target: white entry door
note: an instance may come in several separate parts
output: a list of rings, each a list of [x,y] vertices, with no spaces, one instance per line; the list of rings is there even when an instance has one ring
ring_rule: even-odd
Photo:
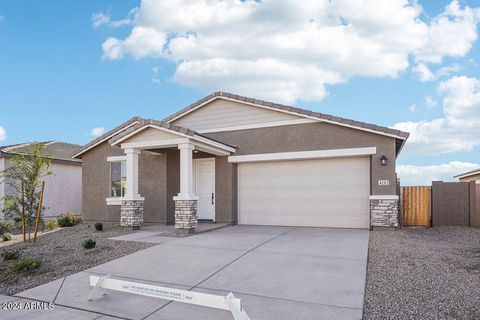
[[[197,197],[199,197],[197,211],[198,219],[209,220],[215,220],[215,158],[205,158],[203,159],[194,159],[194,183],[195,189],[194,191]]]

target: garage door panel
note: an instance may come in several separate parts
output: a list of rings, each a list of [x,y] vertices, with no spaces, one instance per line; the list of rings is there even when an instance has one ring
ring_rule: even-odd
[[[288,198],[295,199],[315,199],[320,202],[335,199],[333,200],[337,200],[360,199],[364,200],[369,197],[365,195],[364,191],[366,188],[362,189],[350,188],[341,189],[343,188],[333,188],[325,187],[326,190],[316,189],[312,188],[306,188],[302,191],[298,192],[298,196],[292,197],[288,196]]]
[[[309,226],[336,227],[368,228],[369,224],[370,164],[369,157],[321,160],[306,160],[239,164],[239,223],[244,224]]]

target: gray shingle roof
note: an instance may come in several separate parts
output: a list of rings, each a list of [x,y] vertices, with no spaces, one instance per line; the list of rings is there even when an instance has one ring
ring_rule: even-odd
[[[79,145],[57,141],[47,141],[39,143],[45,145],[44,154],[50,156],[54,160],[62,161],[75,162],[79,163],[82,161],[79,159],[72,159],[72,156],[83,146]],[[13,156],[19,154],[23,154],[29,152],[33,150],[34,146],[33,142],[25,143],[0,147],[0,156]]]

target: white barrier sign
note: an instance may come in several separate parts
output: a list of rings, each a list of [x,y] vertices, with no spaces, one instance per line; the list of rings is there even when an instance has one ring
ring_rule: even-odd
[[[241,300],[234,297],[232,293],[230,293],[226,296],[222,296],[171,288],[128,281],[110,278],[109,276],[100,277],[96,276],[90,276],[90,286],[95,286],[94,290],[100,288],[135,294],[152,297],[173,301],[209,307],[231,311],[235,320],[248,320],[250,319],[241,307]]]

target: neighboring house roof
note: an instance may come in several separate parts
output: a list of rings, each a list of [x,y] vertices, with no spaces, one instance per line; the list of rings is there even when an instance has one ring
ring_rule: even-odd
[[[95,139],[85,145],[78,150],[77,153],[72,156],[74,158],[81,158],[81,155],[87,151],[93,148],[99,144],[111,138],[115,135],[132,126],[138,123],[142,119],[139,117],[134,117],[123,123],[109,131]]]
[[[219,143],[227,147],[234,148],[235,147],[220,141],[204,136],[193,130],[179,126],[167,123],[167,122],[150,119],[144,119],[136,117],[137,121],[138,121],[135,125],[131,126],[115,135],[109,140],[110,144],[114,145],[128,136],[132,133],[149,126],[155,126],[159,127],[175,132],[186,135],[193,138],[198,137]]]
[[[476,168],[476,169],[462,173],[458,175],[454,176],[454,178],[465,178],[470,176],[479,175],[480,173],[480,168]]]
[[[44,142],[39,142],[45,146],[45,148],[42,152],[52,158],[52,160],[58,162],[81,163],[81,160],[77,159],[72,159],[72,157],[81,147],[81,145],[74,144],[57,141],[46,141]],[[0,157],[12,157],[19,154],[24,154],[29,152],[33,150],[34,146],[34,142],[28,142],[24,143],[0,147]]]

